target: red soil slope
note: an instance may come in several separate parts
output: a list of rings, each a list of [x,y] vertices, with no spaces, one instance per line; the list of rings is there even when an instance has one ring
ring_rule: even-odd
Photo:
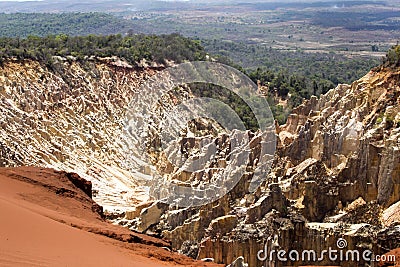
[[[378,267],[400,267],[400,248],[399,248],[392,250],[385,254],[383,254],[387,257],[385,257],[386,261],[380,261],[378,265]],[[395,256],[395,261],[386,260],[390,257],[388,256],[390,256]]]
[[[163,248],[169,245],[164,241],[144,235],[133,233],[127,229],[110,224],[101,218],[101,209],[90,199],[90,184],[77,176],[48,169],[28,167],[18,168],[0,168],[0,266],[130,266],[134,267],[191,266],[221,266],[215,264],[196,261]]]

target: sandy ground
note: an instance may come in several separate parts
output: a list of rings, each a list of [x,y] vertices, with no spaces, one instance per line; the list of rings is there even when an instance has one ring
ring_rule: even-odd
[[[191,266],[222,266],[211,263],[196,261],[163,248],[169,245],[165,241],[139,234],[133,233],[127,229],[112,225],[102,219],[100,215],[92,210],[93,200],[77,187],[67,178],[65,173],[43,168],[22,167],[20,168],[0,168],[0,266],[130,266],[134,267]]]
[[[400,248],[399,248],[392,250],[385,254],[384,254],[386,261],[380,261],[377,266],[380,267],[400,267]],[[391,261],[387,260],[390,255],[390,257],[394,256],[395,257],[395,261]]]

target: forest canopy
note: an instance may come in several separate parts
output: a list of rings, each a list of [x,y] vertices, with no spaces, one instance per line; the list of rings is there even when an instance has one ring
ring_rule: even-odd
[[[112,34],[128,32],[132,27],[128,22],[110,14],[93,12],[87,13],[72,13],[16,13],[8,14],[0,13],[0,35],[4,37],[26,37],[30,35],[43,36],[62,34],[75,35],[73,36],[93,34]]]
[[[122,58],[133,64],[143,59],[160,63],[164,63],[168,60],[172,60],[177,63],[185,61],[204,60],[206,55],[205,51],[198,41],[195,41],[177,34],[163,35],[131,35],[123,36],[119,34],[106,36],[98,35],[76,36],[69,36],[65,34],[51,35],[45,37],[31,36],[23,38],[0,37],[0,59],[4,59],[12,57],[19,59],[31,59],[38,60],[47,64],[51,64],[54,56],[72,56],[78,59],[82,59],[86,56],[108,57],[115,56]]]

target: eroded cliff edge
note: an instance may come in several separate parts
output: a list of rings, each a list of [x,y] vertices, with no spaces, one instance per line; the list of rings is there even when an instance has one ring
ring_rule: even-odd
[[[400,118],[399,111],[400,103],[399,70],[380,68],[370,72],[366,76],[350,85],[340,85],[318,99],[314,97],[295,109],[285,125],[277,127],[278,143],[274,163],[265,183],[256,193],[250,194],[247,189],[253,173],[251,168],[230,193],[214,203],[198,208],[175,209],[156,203],[142,212],[139,221],[139,230],[155,232],[171,240],[174,247],[191,256],[200,258],[211,257],[222,263],[230,263],[242,255],[249,266],[262,266],[301,265],[302,261],[291,261],[285,262],[261,260],[257,256],[258,251],[269,249],[290,251],[314,250],[319,252],[330,247],[336,249],[339,238],[345,239],[349,250],[356,249],[362,252],[368,249],[379,255],[400,246],[400,154],[399,150]],[[326,258],[316,264],[339,264],[343,266],[364,266],[365,262],[330,260]],[[260,153],[260,145],[253,138],[252,154]],[[229,137],[224,144],[229,147]],[[315,264],[315,260],[308,263]]]
[[[108,210],[123,210],[148,199],[144,189],[140,187],[141,175],[130,170],[138,169],[138,163],[125,157],[127,145],[121,138],[126,108],[142,82],[157,72],[159,66],[136,68],[117,58],[89,58],[80,61],[73,58],[55,57],[51,67],[34,60],[16,60],[10,59],[3,62],[0,68],[0,114],[1,118],[0,137],[0,166],[7,167],[30,165],[54,168],[70,172],[75,172],[93,183],[94,199]]]
[[[173,247],[190,256],[200,258],[211,258],[220,263],[230,263],[240,256],[251,266],[274,263],[259,260],[256,253],[267,246],[287,250],[313,249],[317,251],[336,246],[338,238],[346,238],[349,249],[369,249],[382,254],[400,246],[400,214],[399,85],[400,70],[380,68],[372,71],[351,85],[340,85],[319,98],[312,98],[294,110],[286,125],[277,127],[277,152],[266,182],[254,193],[250,194],[248,189],[256,159],[261,154],[261,144],[257,134],[247,133],[251,143],[252,159],[246,167],[246,173],[230,193],[218,200],[200,208],[177,209],[158,202],[147,202],[144,172],[138,159],[125,157],[126,145],[121,138],[125,109],[142,82],[160,70],[157,66],[142,68],[133,67],[117,58],[100,59],[92,58],[81,62],[66,58],[58,58],[52,69],[35,61],[5,61],[0,69],[1,117],[0,148],[1,166],[35,165],[76,172],[93,183],[95,200],[107,208],[126,211],[132,208],[119,223],[137,231],[149,233],[169,239]],[[158,158],[157,167],[175,179],[183,181],[210,179],[218,169],[230,164],[229,149],[232,136],[222,134],[214,138],[221,149],[221,157],[207,165],[207,169],[199,170],[195,174],[182,172],[171,167],[167,159]],[[201,138],[182,138],[181,146],[191,150]],[[353,262],[342,262],[341,266],[355,266]],[[171,98],[166,98],[165,106],[172,103]],[[205,128],[199,123],[197,128]],[[300,262],[290,262],[296,266]]]

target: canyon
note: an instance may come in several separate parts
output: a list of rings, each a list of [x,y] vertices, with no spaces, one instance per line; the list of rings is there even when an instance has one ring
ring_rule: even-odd
[[[172,165],[171,160],[157,150],[157,130],[152,139],[148,152],[153,163],[151,168],[144,164],[143,155],[125,137],[126,115],[127,109],[145,81],[166,67],[149,63],[133,67],[119,58],[90,58],[80,61],[70,58],[58,57],[51,67],[32,60],[6,60],[0,68],[0,109],[1,117],[0,142],[0,167],[39,166],[77,174],[93,184],[93,200],[103,207],[105,214],[112,222],[126,227],[134,231],[162,238],[171,245],[172,249],[197,259],[212,258],[214,262],[236,266],[242,261],[251,266],[296,266],[316,264],[313,260],[289,260],[285,262],[261,257],[273,250],[292,251],[338,249],[338,240],[345,241],[346,249],[360,251],[371,250],[378,256],[400,247],[400,69],[379,66],[351,85],[341,84],[319,98],[313,97],[294,109],[285,125],[275,125],[276,152],[271,159],[270,171],[265,173],[265,180],[257,190],[250,190],[258,159],[264,154],[261,133],[248,130],[241,134],[220,132],[216,125],[205,120],[196,120],[180,138],[176,150],[187,151],[186,158],[197,158],[204,156],[198,148],[205,137],[218,146],[217,156],[206,163],[204,168],[191,172],[184,172]],[[181,207],[153,199],[149,194],[151,173],[155,170],[174,180],[199,186],[206,184],[222,170],[233,164],[231,149],[238,138],[248,138],[250,159],[243,167],[245,172],[228,193],[204,205],[195,207]],[[192,96],[189,88],[182,88],[164,98],[158,107],[148,106],[151,116],[158,117],[160,109],[173,107],[175,102]],[[343,261],[324,258],[318,265],[363,266],[377,264],[370,261]]]

